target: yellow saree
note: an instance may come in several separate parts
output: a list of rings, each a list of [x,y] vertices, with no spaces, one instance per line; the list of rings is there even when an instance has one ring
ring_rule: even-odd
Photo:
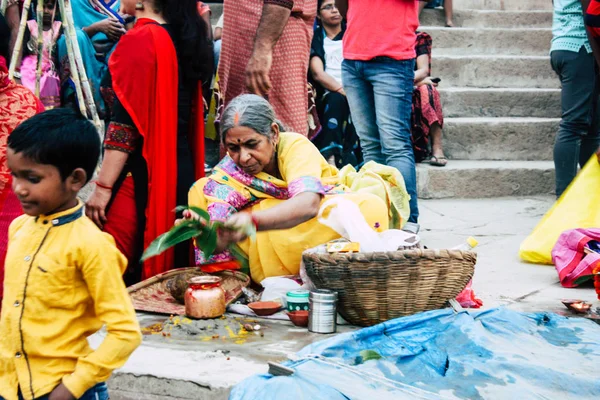
[[[357,204],[369,225],[380,232],[390,227],[399,228],[408,214],[408,199],[402,177],[395,169],[371,163],[366,169],[368,173],[346,170],[343,176],[323,158],[316,147],[304,136],[293,133],[281,133],[277,149],[278,165],[282,180],[262,172],[254,176],[246,174],[227,156],[215,167],[212,176],[199,180],[189,191],[189,204],[207,210],[213,220],[226,220],[231,214],[241,211],[254,212],[271,208],[302,192],[312,192],[327,196],[342,195]],[[238,245],[248,257],[251,276],[254,281],[259,283],[266,277],[298,274],[302,251],[340,237],[336,232],[318,222],[316,218],[290,229],[257,233],[255,239],[248,239]],[[230,260],[232,255],[226,252],[207,258],[198,250],[196,259],[198,264]]]

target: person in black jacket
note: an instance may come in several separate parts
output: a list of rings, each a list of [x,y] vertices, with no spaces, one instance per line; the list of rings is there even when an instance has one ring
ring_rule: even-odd
[[[358,165],[362,160],[357,135],[351,120],[349,107],[342,83],[341,72],[341,67],[343,59],[342,46],[342,40],[345,29],[345,23],[335,4],[334,0],[319,0],[318,5],[318,14],[314,37],[312,41],[309,77],[317,92],[317,109],[323,130],[312,140],[327,160],[334,156],[336,166],[341,167],[347,164]]]

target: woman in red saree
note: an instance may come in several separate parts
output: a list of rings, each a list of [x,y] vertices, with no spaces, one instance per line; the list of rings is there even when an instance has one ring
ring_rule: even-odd
[[[9,48],[10,30],[4,18],[0,13],[0,303],[2,298],[4,270],[4,260],[6,255],[8,236],[8,228],[13,219],[22,214],[20,203],[11,189],[11,175],[6,162],[7,138],[17,125],[36,114],[44,111],[44,106],[34,95],[30,90],[8,79],[7,63]]]
[[[107,102],[112,104],[112,116],[104,141],[104,161],[93,192],[86,205],[86,214],[105,231],[113,235],[118,247],[128,257],[130,265],[124,279],[128,284],[151,277],[172,268],[190,265],[190,247],[180,247],[139,264],[142,251],[152,240],[172,227],[176,217],[174,210],[177,204],[187,204],[187,191],[204,170],[204,122],[201,84],[212,77],[212,51],[205,24],[198,14],[196,0],[122,0],[120,10],[137,18],[136,24],[119,42],[109,62],[110,81],[115,97]]]

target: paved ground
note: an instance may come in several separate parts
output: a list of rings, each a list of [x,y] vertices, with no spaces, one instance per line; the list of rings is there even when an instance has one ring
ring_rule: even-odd
[[[598,304],[593,289],[564,289],[559,286],[555,269],[551,266],[540,266],[521,263],[517,255],[519,244],[554,201],[548,197],[535,198],[470,200],[430,200],[421,202],[422,239],[428,247],[451,247],[461,243],[469,236],[474,236],[480,241],[478,262],[474,282],[474,289],[486,307],[506,306],[523,311],[537,311],[544,310],[563,311],[560,298],[581,298]],[[114,376],[110,383],[114,399],[226,399],[231,386],[248,376],[266,371],[266,361],[284,359],[310,342],[322,339],[320,335],[312,335],[286,324],[265,322],[265,338],[255,337],[242,344],[236,344],[234,340],[206,341],[193,340],[185,341],[159,337],[146,338],[145,343],[133,356],[125,367]],[[155,322],[155,318],[144,316],[141,325],[148,325]]]

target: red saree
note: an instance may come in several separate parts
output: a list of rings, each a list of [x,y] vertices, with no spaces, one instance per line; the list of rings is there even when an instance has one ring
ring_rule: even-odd
[[[9,80],[6,60],[0,56],[0,301],[3,291],[4,261],[6,254],[8,238],[8,228],[13,219],[20,215],[22,211],[18,200],[11,190],[11,175],[6,162],[7,140],[10,133],[22,122],[36,114],[44,111],[44,106],[34,95],[30,90]]]
[[[148,246],[152,240],[172,227],[175,219],[177,175],[178,83],[178,68],[176,51],[168,32],[154,21],[147,19],[140,19],[132,30],[122,37],[110,59],[109,63],[114,93],[130,116],[143,139],[142,155],[146,162],[148,175],[148,197],[145,213],[146,221],[143,237],[144,249]],[[146,279],[160,273],[167,271],[173,267],[174,254],[171,250],[144,262],[142,269],[142,279]],[[196,166],[203,157],[203,136],[204,124],[200,123],[190,141],[194,145],[193,153],[196,157]],[[198,111],[202,113],[201,104]]]

